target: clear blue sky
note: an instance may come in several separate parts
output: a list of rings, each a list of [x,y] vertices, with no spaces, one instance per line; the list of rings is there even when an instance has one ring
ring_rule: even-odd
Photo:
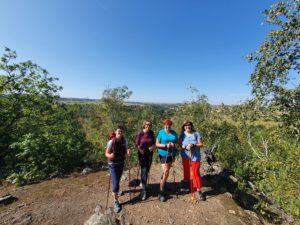
[[[211,104],[236,104],[250,97],[251,87],[247,84],[254,66],[246,61],[245,56],[251,52],[255,51],[264,40],[267,33],[270,29],[269,24],[262,25],[265,19],[261,12],[276,1],[272,0],[128,0],[0,0],[0,39],[1,55],[5,46],[17,51],[19,60],[31,60],[49,71],[51,75],[59,78],[58,84],[62,86],[64,90],[59,94],[63,97],[101,98],[103,90],[108,87],[112,88],[125,85],[133,92],[130,101],[154,102],[164,102],[169,103],[189,101],[194,96],[187,87],[191,86],[197,88],[200,94],[205,94]]]

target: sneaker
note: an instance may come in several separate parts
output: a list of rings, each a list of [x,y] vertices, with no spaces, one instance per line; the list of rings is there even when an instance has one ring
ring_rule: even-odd
[[[202,191],[197,191],[197,199],[201,201],[205,201],[206,199],[206,194],[201,192]]]
[[[114,204],[114,212],[119,213],[120,212],[122,208],[119,202],[117,200]]]
[[[146,196],[147,198],[146,194],[146,190],[142,190],[141,193],[141,199],[142,201],[146,200]]]
[[[161,202],[165,202],[166,200],[166,199],[165,195],[163,191],[160,191],[159,195],[158,196],[158,197]]]

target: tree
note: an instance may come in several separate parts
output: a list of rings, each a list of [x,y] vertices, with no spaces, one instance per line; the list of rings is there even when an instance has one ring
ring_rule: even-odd
[[[254,95],[265,103],[271,103],[278,107],[278,108],[284,115],[282,118],[285,125],[290,126],[296,131],[299,139],[300,133],[300,108],[299,91],[300,87],[299,80],[300,66],[299,62],[300,56],[300,17],[299,13],[300,7],[300,0],[286,0],[274,4],[270,9],[263,12],[266,16],[266,22],[275,28],[268,35],[266,40],[261,45],[259,50],[247,56],[248,60],[251,62],[256,62],[256,66],[254,71],[251,76],[250,83],[252,86],[252,91]]]
[[[123,85],[125,86],[113,88],[108,88],[104,90],[103,95],[101,101],[111,118],[112,124],[115,127],[120,124],[124,124],[124,115],[121,113],[127,110],[124,110],[124,104],[125,100],[129,99],[133,91],[129,91],[127,86]]]
[[[7,153],[11,150],[9,145],[23,135],[24,130],[22,129],[32,130],[34,124],[38,125],[38,115],[44,111],[51,109],[51,105],[57,98],[56,93],[61,89],[52,82],[57,79],[48,76],[48,71],[29,61],[18,63],[12,63],[17,57],[16,52],[9,49],[10,48],[5,48],[5,52],[1,58],[0,69],[0,126],[0,146],[1,150],[0,157],[0,162],[2,162]],[[32,126],[26,126],[30,123]]]
[[[5,52],[1,58],[0,68],[0,165],[1,177],[8,177],[15,182],[20,183],[41,179],[46,177],[51,173],[55,171],[65,171],[81,163],[86,144],[84,135],[81,131],[81,127],[75,117],[73,112],[58,102],[58,92],[62,88],[54,84],[55,78],[49,76],[47,71],[36,64],[29,61],[16,63],[17,53],[5,47]]]

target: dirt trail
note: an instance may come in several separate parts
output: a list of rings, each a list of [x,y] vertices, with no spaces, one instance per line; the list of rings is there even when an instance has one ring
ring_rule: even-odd
[[[99,171],[85,175],[79,173],[75,173],[65,178],[57,178],[39,183],[21,187],[9,186],[8,187],[0,186],[0,196],[9,193],[18,199],[11,204],[4,206],[0,206],[0,224],[13,224],[17,225],[34,224],[38,225],[43,224],[72,225],[83,224],[93,213],[97,205],[105,207],[109,177],[107,171]],[[258,219],[237,205],[228,193],[221,193],[205,184],[205,190],[208,192],[207,201],[195,203],[191,201],[191,196],[188,191],[179,189],[179,183],[182,178],[182,168],[177,161],[171,171],[167,186],[169,194],[168,198],[166,202],[159,202],[157,196],[159,185],[158,185],[161,173],[161,166],[158,164],[154,164],[150,173],[149,197],[144,201],[139,200],[140,187],[131,189],[131,201],[126,179],[127,172],[125,172],[125,180],[122,181],[121,185],[126,194],[119,198],[123,208],[121,213],[125,218],[127,224],[141,225],[144,224],[176,224],[180,225],[187,224],[227,224],[229,225],[262,224]],[[138,168],[133,168],[131,172],[133,178]],[[109,208],[113,205],[109,197]]]

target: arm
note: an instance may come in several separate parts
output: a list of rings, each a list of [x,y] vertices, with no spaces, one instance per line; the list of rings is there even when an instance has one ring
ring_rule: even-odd
[[[195,146],[199,148],[203,147],[202,135],[198,132],[196,132],[197,138],[197,144]]]
[[[161,144],[159,139],[156,139],[156,147],[161,148],[167,148],[167,145],[165,144]]]
[[[161,132],[159,132],[157,137],[156,140],[156,147],[161,148],[167,148],[167,145],[166,144],[162,144],[161,141],[162,137],[160,136],[162,135]]]
[[[110,159],[113,159],[114,158],[114,154],[112,148],[112,141],[110,140],[107,145],[105,151],[105,156]]]
[[[154,150],[155,148],[155,137],[153,131],[151,131],[151,137],[152,135],[151,139],[152,137],[152,142],[150,146],[149,145],[149,150],[150,152]]]
[[[200,148],[203,147],[203,143],[202,138],[199,138],[197,144],[195,146]]]
[[[182,142],[184,141],[180,138],[178,140],[178,144],[181,149],[185,149],[186,145],[185,147]]]
[[[154,142],[149,146],[149,150],[150,152],[154,150],[156,145],[155,146],[155,142]]]
[[[139,147],[140,143],[140,132],[139,132],[136,138],[136,147],[139,148],[140,146]]]

